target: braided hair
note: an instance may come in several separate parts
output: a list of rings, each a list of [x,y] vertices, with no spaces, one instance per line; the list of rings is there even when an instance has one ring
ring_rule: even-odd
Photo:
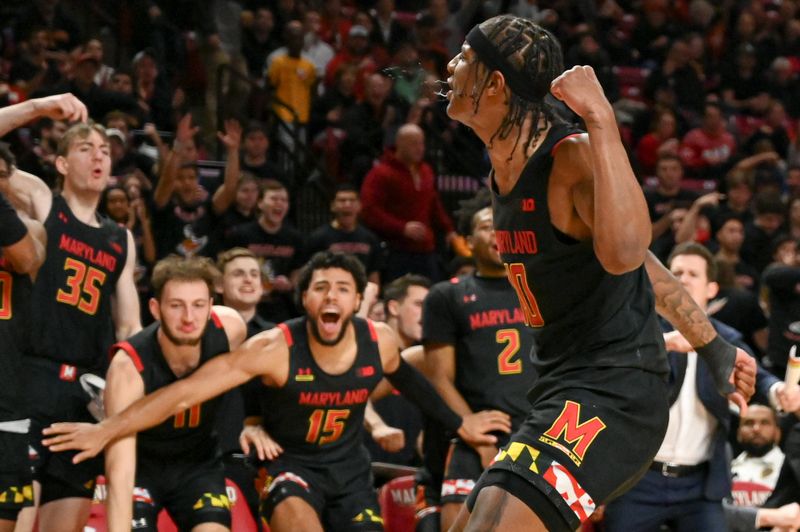
[[[532,125],[524,144],[527,151],[546,128],[558,119],[551,104],[546,101],[550,83],[563,72],[563,56],[561,47],[556,38],[547,30],[527,19],[510,15],[500,15],[485,21],[479,25],[480,30],[494,45],[499,55],[534,85],[538,97],[534,100],[524,98],[510,90],[509,111],[488,142],[490,147],[495,137],[506,139],[515,127],[520,128],[514,147],[515,151],[522,135],[521,127],[526,118],[531,117]],[[478,80],[478,69],[481,65],[485,71],[482,81],[476,84],[472,92],[473,111],[477,113],[480,97],[488,84],[492,71],[477,60],[474,64],[474,79]]]

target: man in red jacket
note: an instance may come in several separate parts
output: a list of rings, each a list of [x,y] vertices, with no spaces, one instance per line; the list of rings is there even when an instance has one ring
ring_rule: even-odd
[[[453,225],[442,204],[435,187],[433,168],[422,160],[426,149],[423,130],[414,124],[407,124],[398,129],[395,152],[387,151],[381,160],[367,175],[362,186],[361,197],[363,206],[362,217],[365,224],[387,242],[389,253],[385,281],[388,282],[407,273],[418,273],[435,281],[440,277],[436,254],[436,234],[446,234],[448,245],[455,236]]]

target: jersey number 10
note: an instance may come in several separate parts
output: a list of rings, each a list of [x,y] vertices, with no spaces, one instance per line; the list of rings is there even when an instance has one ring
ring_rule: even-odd
[[[537,302],[530,289],[527,278],[527,273],[523,263],[505,264],[507,276],[518,297],[525,321],[525,324],[531,327],[542,327],[545,323],[539,310]]]
[[[12,318],[12,296],[13,276],[8,272],[0,271],[0,320],[8,320]]]

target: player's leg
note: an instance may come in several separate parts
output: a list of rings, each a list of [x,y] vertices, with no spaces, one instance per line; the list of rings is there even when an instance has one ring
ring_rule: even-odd
[[[451,444],[447,459],[441,493],[441,530],[445,531],[451,529],[464,503],[474,487],[483,470],[480,456],[468,445],[458,439],[454,439]]]
[[[296,530],[306,530],[312,532],[323,532],[321,514],[325,505],[324,482],[321,477],[289,459],[280,457],[266,466],[268,478],[263,491],[260,512],[261,516],[268,524],[271,532],[290,532]]]
[[[305,500],[298,496],[291,496],[284,499],[275,506],[268,519],[269,527],[272,532],[290,532],[298,530],[303,530],[309,532],[323,532],[323,528],[318,514],[315,508]]]
[[[147,473],[154,485],[158,485],[163,494],[163,505],[173,519],[180,530],[187,530],[209,532],[222,532],[230,530],[231,522],[230,502],[228,498],[224,475],[224,468],[219,460],[211,460],[207,462],[190,462],[167,466],[169,479],[166,483],[163,473],[159,481],[152,470]]]
[[[33,499],[31,474],[28,454],[27,433],[0,432],[0,494],[0,532],[6,532],[14,530],[16,520],[21,510],[32,505]]]
[[[32,504],[24,508],[18,513],[16,523],[14,528],[14,532],[33,532],[36,520],[41,491],[41,486],[39,482],[34,480],[32,483],[33,493],[33,497]]]
[[[38,522],[39,530],[45,530],[55,532],[83,532],[85,524],[88,520],[91,508],[91,498],[76,497],[67,497],[45,503],[39,507],[38,514]]]
[[[531,508],[529,503],[524,502],[498,486],[489,486],[480,490],[475,505],[464,530],[468,532],[473,531],[502,531],[511,530],[518,531],[543,532],[559,530],[569,530],[568,527],[556,528],[551,525],[547,526]],[[542,493],[543,504],[552,505]]]

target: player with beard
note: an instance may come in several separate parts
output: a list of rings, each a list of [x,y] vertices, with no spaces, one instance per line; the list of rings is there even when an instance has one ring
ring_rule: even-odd
[[[491,411],[460,417],[444,404],[429,383],[399,356],[398,341],[389,326],[355,317],[366,283],[366,275],[360,262],[352,256],[322,252],[314,256],[299,276],[298,295],[306,315],[252,337],[232,353],[213,358],[188,377],[139,400],[123,412],[96,425],[78,424],[54,424],[47,432],[52,450],[83,449],[76,461],[96,455],[109,441],[154,425],[179,412],[258,376],[261,380],[266,429],[285,452],[270,464],[268,482],[261,511],[273,531],[300,530],[382,530],[382,521],[371,479],[369,458],[361,443],[365,405],[370,393],[384,374],[401,393],[414,400],[423,412],[435,418],[466,441],[476,444],[494,443],[497,438],[483,433],[507,428],[501,412]],[[258,449],[262,442],[251,434],[251,443]]]
[[[130,530],[132,523],[137,530],[157,530],[157,516],[162,507],[167,510],[180,529],[207,532],[228,530],[231,524],[230,505],[226,493],[224,473],[215,432],[215,421],[218,399],[194,404],[149,430],[114,441],[106,450],[106,472],[108,483],[107,515],[109,531]],[[108,416],[119,412],[136,400],[190,374],[208,360],[237,347],[245,339],[246,327],[240,315],[228,307],[212,306],[214,285],[218,272],[209,258],[171,256],[157,263],[151,279],[155,296],[148,303],[155,322],[127,340],[114,344],[105,393],[105,405]]]

